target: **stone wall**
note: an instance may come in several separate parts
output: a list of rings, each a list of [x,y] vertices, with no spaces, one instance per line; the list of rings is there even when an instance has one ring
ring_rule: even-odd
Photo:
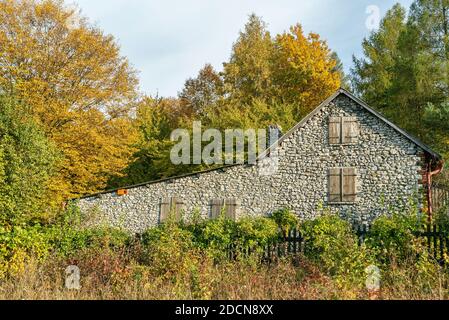
[[[206,218],[210,213],[210,200],[237,198],[239,203],[237,215],[267,215],[278,209],[289,208],[293,210],[303,219],[312,218],[324,212],[326,208],[356,222],[367,223],[391,208],[403,209],[411,199],[421,199],[417,192],[420,188],[421,148],[345,95],[341,94],[281,142],[279,149],[278,169],[274,174],[266,176],[260,174],[260,167],[256,165],[239,165],[186,177],[148,184],[128,189],[128,195],[120,196],[112,192],[76,200],[82,211],[86,212],[93,208],[97,209],[105,221],[114,226],[123,227],[133,232],[140,232],[158,223],[159,219],[161,198],[177,197],[183,200],[187,215],[197,210]],[[355,203],[344,205],[328,205],[328,169],[336,167],[357,167],[357,198]],[[328,120],[329,116],[345,116],[356,117],[360,126],[359,142],[355,145],[333,146],[328,144]]]

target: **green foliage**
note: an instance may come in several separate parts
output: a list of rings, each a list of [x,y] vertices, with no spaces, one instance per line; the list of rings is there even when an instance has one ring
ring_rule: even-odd
[[[51,246],[53,253],[63,257],[67,257],[85,249],[92,249],[109,248],[111,249],[123,247],[130,243],[132,238],[130,234],[124,231],[106,226],[90,227],[83,225],[86,218],[75,204],[70,204],[66,210],[62,213],[54,223],[48,226],[43,230]]]
[[[270,62],[273,50],[273,42],[270,34],[267,30],[267,25],[262,19],[253,13],[249,18],[244,30],[240,34],[236,42],[234,43],[230,61],[224,64],[224,80],[226,91],[230,93],[232,100],[235,100],[242,104],[250,103],[252,99],[266,99],[269,94],[271,86],[271,69]]]
[[[237,253],[249,250],[253,252],[261,252],[267,244],[276,240],[278,236],[278,227],[271,219],[263,218],[243,218],[237,221],[226,218],[223,214],[216,219],[205,221],[200,224],[186,226],[192,233],[195,245],[202,249],[206,249],[209,255],[216,259],[225,259],[229,254],[229,250],[232,249]]]
[[[384,264],[388,264],[397,261],[404,261],[405,259],[414,258],[419,252],[420,240],[416,238],[415,233],[423,230],[424,218],[422,215],[409,213],[394,213],[389,216],[385,215],[376,219],[373,223],[365,243],[377,253],[378,260]]]
[[[353,58],[354,62],[354,66],[352,70],[352,85],[355,91],[361,94],[365,100],[381,110],[390,104],[389,98],[391,89],[393,85],[393,73],[394,67],[398,54],[398,50],[397,46],[400,35],[405,29],[405,21],[406,11],[401,5],[397,4],[388,11],[382,20],[378,31],[371,34],[368,38],[363,41],[362,45],[365,57],[361,59]]]
[[[142,237],[146,250],[146,255],[144,259],[145,263],[153,266],[154,273],[172,281],[176,281],[178,275],[183,275],[191,270],[195,266],[198,255],[194,250],[192,233],[182,228],[176,223],[170,221],[158,227],[149,229],[145,232]]]
[[[275,212],[271,215],[271,219],[273,219],[276,223],[285,236],[287,235],[289,231],[297,227],[299,223],[298,217],[292,212],[288,209],[283,209]]]
[[[351,284],[363,285],[366,278],[365,269],[374,263],[372,253],[363,245],[359,246],[357,237],[353,231],[350,224],[336,215],[329,214],[304,223],[299,227],[306,243],[306,248],[305,252],[306,256],[321,265],[326,271],[336,278],[338,282],[342,287]]]
[[[381,216],[375,220],[365,241],[366,245],[376,256],[377,265],[382,268],[382,272],[387,275],[383,281],[391,284],[404,282],[402,285],[409,288],[408,290],[413,290],[421,292],[426,292],[431,289],[435,280],[441,272],[441,268],[437,261],[434,260],[429,253],[425,238],[417,236],[417,233],[425,231],[425,218],[416,212],[396,213],[389,215]],[[406,282],[406,278],[412,279]],[[409,276],[413,273],[413,277]]]
[[[449,94],[449,32],[447,27],[449,22],[448,14],[449,6],[448,1],[420,0],[414,0],[408,15],[405,9],[398,4],[394,5],[387,13],[381,22],[379,30],[375,31],[363,42],[364,58],[358,59],[354,57],[354,67],[352,71],[352,84],[354,88],[367,102],[403,128],[420,138],[447,156],[449,148],[449,135],[447,122],[443,122],[445,117]]]
[[[1,209],[0,216],[0,224],[4,226],[18,226],[28,222],[34,218],[42,218],[49,210],[51,202],[50,193],[50,180],[54,173],[59,158],[58,153],[52,143],[47,140],[38,126],[32,121],[28,115],[20,111],[22,109],[14,99],[10,97],[0,96],[0,205]]]
[[[1,279],[7,276],[14,276],[23,272],[26,265],[31,258],[40,261],[46,258],[51,248],[46,235],[42,230],[41,226],[37,225],[32,227],[24,227],[18,226],[10,227],[0,226],[0,279]]]

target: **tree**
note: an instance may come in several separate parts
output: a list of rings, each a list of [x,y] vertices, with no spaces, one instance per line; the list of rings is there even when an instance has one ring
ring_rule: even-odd
[[[339,88],[344,77],[341,62],[336,54],[332,52],[316,33],[304,36],[300,25],[293,26],[288,32],[278,35],[273,39],[268,31],[265,23],[258,17],[252,14],[234,46],[230,61],[224,64],[224,70],[223,74],[226,91],[231,99],[243,106],[250,106],[254,100],[271,104],[295,104],[299,107],[294,118],[299,118],[315,107],[329,95]]]
[[[386,15],[383,19],[379,30],[373,33],[363,43],[365,57],[361,59],[354,58],[354,66],[351,76],[352,84],[359,95],[371,105],[400,126],[418,137],[438,151],[446,158],[449,154],[449,131],[447,126],[449,97],[448,14],[449,4],[448,0],[415,0],[411,6],[407,19],[405,9],[396,4]],[[439,179],[448,184],[448,175],[440,175]]]
[[[449,0],[417,0],[411,5],[409,21],[410,27],[414,30],[421,51],[425,53],[425,59],[424,64],[430,72],[425,72],[422,76],[419,83],[430,84],[421,88],[425,91],[432,87],[431,93],[435,98],[436,102],[445,100],[449,95]],[[423,64],[422,60],[417,62]],[[430,79],[426,78],[430,76]]]
[[[420,39],[428,48],[442,59],[449,60],[449,0],[415,0],[411,6],[410,11],[410,22],[414,25],[418,27],[419,35]]]
[[[276,37],[275,44],[275,49],[273,57],[273,80],[275,95],[280,101],[287,103],[295,103],[304,108],[300,116],[304,116],[310,111],[339,88],[341,83],[341,73],[337,68],[337,61],[325,42],[320,39],[319,35],[311,33],[306,37],[303,33],[302,28],[299,24],[290,28],[290,32],[286,32]]]
[[[36,123],[29,119],[28,115],[22,112],[22,107],[12,97],[0,96],[0,215],[0,225],[5,228],[25,223],[34,218],[42,218],[46,213],[50,214],[52,203],[50,195],[52,190],[52,178],[56,172],[59,160],[59,154],[54,145],[49,141]]]
[[[255,98],[263,99],[267,97],[271,84],[271,69],[270,65],[273,43],[270,34],[267,30],[267,24],[254,14],[251,14],[244,30],[234,44],[229,62],[223,64],[224,68],[223,75],[226,92],[231,96],[229,97],[242,103],[248,103]]]
[[[128,114],[136,99],[137,81],[134,70],[130,67],[128,61],[120,55],[119,48],[112,36],[104,35],[102,31],[92,25],[75,10],[65,6],[61,0],[0,0],[0,88],[4,91],[15,95],[31,108],[31,115],[41,123],[47,136],[63,151],[64,161],[58,188],[61,197],[65,198],[100,190],[105,187],[109,176],[119,173],[127,164],[132,152],[130,147],[135,135],[131,130]]]
[[[399,54],[398,42],[401,35],[406,30],[406,25],[405,21],[406,13],[405,9],[401,5],[397,4],[385,14],[387,15],[381,20],[380,26],[378,31],[372,33],[368,38],[363,40],[362,46],[365,57],[360,59],[353,57],[354,65],[351,71],[351,78],[354,91],[360,95],[369,103],[379,109],[385,108],[391,105],[390,97],[393,84],[394,70]]]
[[[136,184],[200,170],[202,166],[188,165],[175,165],[171,162],[170,155],[171,149],[175,143],[171,141],[170,137],[173,130],[180,128],[191,129],[191,121],[190,114],[185,112],[186,110],[180,106],[180,102],[176,99],[154,97],[145,97],[138,105],[135,119],[133,125],[138,133],[138,139],[134,146],[136,151],[133,155],[133,160],[123,171],[121,175],[116,176],[111,179],[109,183],[109,187],[117,187]]]
[[[199,72],[198,76],[195,78],[191,78],[187,80],[183,89],[179,94],[181,108],[185,108],[187,113],[192,117],[200,117],[204,116],[205,109],[210,106],[215,105],[223,95],[223,82],[220,76],[213,68],[210,64],[206,64]]]
[[[447,1],[417,0],[412,4],[408,20],[404,8],[397,4],[390,10],[382,20],[379,31],[371,33],[369,38],[364,40],[363,45],[365,58],[359,59],[354,58],[354,67],[352,71],[352,83],[359,95],[371,105],[381,111],[394,122],[431,145],[444,152],[444,147],[435,141],[435,136],[443,133],[436,133],[438,126],[431,123],[437,118],[430,114],[440,114],[448,99],[448,60],[445,53],[446,43],[445,26],[447,5]]]

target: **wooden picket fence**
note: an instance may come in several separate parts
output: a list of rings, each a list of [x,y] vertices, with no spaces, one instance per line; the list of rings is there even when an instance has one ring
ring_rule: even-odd
[[[427,225],[427,230],[423,232],[420,232],[416,235],[426,239],[428,249],[430,254],[438,261],[443,264],[444,264],[446,260],[445,258],[449,257],[449,231],[437,225]]]
[[[433,209],[436,211],[438,211],[442,209],[447,209],[449,215],[449,187],[437,184],[434,183],[431,188]]]
[[[303,253],[306,248],[306,243],[298,230],[291,230],[286,237],[283,237],[266,246],[263,253],[262,258],[264,261],[271,262],[283,257],[295,256]],[[442,264],[445,264],[446,259],[444,258],[449,256],[449,230],[443,228],[437,225],[427,225],[426,230],[416,233],[414,236],[425,239],[428,249],[430,255]],[[355,227],[355,232],[359,240],[359,245],[363,243],[369,233],[369,227],[365,225],[361,226]],[[248,249],[243,252],[244,255],[250,255],[253,250]],[[235,254],[231,254],[231,257],[235,257]]]

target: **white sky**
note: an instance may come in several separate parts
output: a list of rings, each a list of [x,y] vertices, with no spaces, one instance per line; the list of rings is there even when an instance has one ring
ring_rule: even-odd
[[[408,8],[412,0],[229,0],[167,0],[163,1],[145,0],[71,0],[81,8],[84,15],[106,32],[115,36],[122,48],[122,54],[128,57],[131,63],[139,72],[142,92],[153,95],[157,93],[162,96],[174,96],[181,90],[186,79],[196,75],[199,69],[206,63],[210,63],[218,70],[222,70],[222,63],[228,60],[233,43],[246,22],[249,14],[253,12],[262,17],[273,35],[288,29],[292,24],[301,23],[306,33],[312,31],[320,34],[328,43],[331,49],[337,52],[344,64],[346,72],[351,67],[353,53],[360,57],[362,39],[370,33],[365,24],[368,17],[367,7],[373,5],[380,9],[381,17],[396,1]]]

